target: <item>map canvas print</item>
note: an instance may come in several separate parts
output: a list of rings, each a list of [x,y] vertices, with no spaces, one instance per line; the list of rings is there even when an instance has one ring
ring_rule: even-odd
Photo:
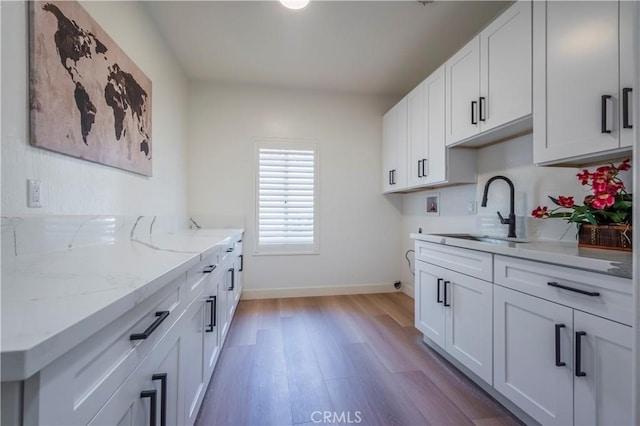
[[[31,145],[148,176],[152,176],[151,105],[151,81],[76,1],[30,2],[30,116]]]

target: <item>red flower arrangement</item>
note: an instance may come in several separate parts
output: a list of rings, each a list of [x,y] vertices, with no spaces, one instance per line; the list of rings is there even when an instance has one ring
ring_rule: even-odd
[[[618,176],[619,172],[631,169],[630,159],[626,159],[616,166],[612,164],[597,168],[595,172],[591,173],[586,169],[576,175],[582,185],[590,185],[592,193],[584,198],[583,205],[576,205],[572,196],[548,197],[559,207],[549,210],[547,206],[539,206],[530,213],[537,218],[563,218],[570,222],[579,223],[589,223],[593,225],[608,224],[631,224],[632,216],[632,194],[627,194],[624,184]],[[559,211],[562,209],[572,209],[572,211]]]

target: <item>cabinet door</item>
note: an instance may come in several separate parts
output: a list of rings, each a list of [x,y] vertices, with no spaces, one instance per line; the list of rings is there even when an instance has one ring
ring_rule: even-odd
[[[448,166],[447,159],[447,154],[445,144],[445,67],[442,66],[428,77],[423,84],[424,88],[426,127],[426,144],[427,152],[425,165],[426,183],[429,184],[447,181],[447,175],[450,171],[446,170]]]
[[[206,296],[202,293],[191,305],[185,313],[184,328],[184,335],[185,349],[181,355],[184,368],[185,386],[185,404],[184,423],[189,424],[193,424],[198,413],[199,404],[203,397],[207,380],[204,355],[204,350],[205,320],[205,313],[207,309]]]
[[[620,121],[619,125],[620,131],[620,147],[631,147],[633,144],[633,127],[640,125],[637,121],[638,114],[634,112],[634,106],[632,93],[637,93],[634,87],[635,82],[634,61],[638,54],[635,49],[634,44],[634,38],[636,38],[634,31],[638,24],[637,19],[637,9],[640,8],[640,2],[636,1],[620,1],[620,94],[621,100],[619,117]],[[628,89],[632,89],[625,100],[625,93]],[[627,115],[626,124],[624,113],[627,108]]]
[[[420,186],[424,181],[426,173],[426,164],[423,165],[423,159],[426,163],[427,155],[426,125],[424,84],[420,84],[408,94],[408,147],[409,151],[408,160],[408,187]]]
[[[532,106],[532,6],[530,1],[520,1],[511,7],[495,20],[480,33],[480,65],[481,81],[479,105],[479,113],[480,131],[486,131],[531,114]]]
[[[91,425],[126,425],[131,426],[151,424],[151,417],[155,417],[158,424],[165,415],[166,425],[182,424],[181,415],[181,407],[182,397],[181,388],[180,347],[182,343],[179,333],[174,326],[173,333],[168,333],[142,362],[89,423]],[[155,412],[152,411],[151,398],[142,396],[143,390],[155,394]],[[165,384],[167,394],[163,396],[163,380]],[[166,375],[163,379],[155,375]]]
[[[478,108],[480,81],[480,41],[478,35],[466,45],[445,63],[446,85],[446,144],[450,145],[479,133]]]
[[[534,75],[534,162],[538,163],[574,157],[612,149],[619,147],[618,107],[619,93],[618,65],[619,57],[618,41],[619,21],[618,1],[583,1],[577,2],[549,1],[545,2],[534,2],[534,62],[536,69]]]
[[[444,289],[445,269],[418,260],[416,261],[415,276],[415,327],[425,335],[444,349],[445,347],[445,322]]]
[[[408,172],[407,168],[408,156],[408,98],[406,97],[397,104],[396,139],[396,151],[397,159],[394,168],[395,172],[394,175],[393,190],[396,191],[406,189],[408,184]]]
[[[392,181],[392,171],[397,159],[396,160],[397,154],[395,148],[396,144],[395,143],[397,116],[394,109],[392,109],[383,116],[383,187],[383,193],[391,192],[393,190]]]
[[[204,383],[206,387],[209,378],[213,372],[220,350],[220,327],[218,327],[218,305],[220,281],[221,274],[217,274],[213,279],[213,284],[205,294],[207,298],[204,316],[204,359],[205,363],[204,374]]]
[[[232,318],[235,311],[236,305],[236,273],[237,269],[234,262],[229,265],[227,269],[228,278],[228,285],[226,289],[227,293],[227,303],[228,317],[229,323]]]
[[[576,365],[580,359],[580,365],[574,367],[577,375],[574,379],[575,393],[575,425],[632,425],[632,378],[630,373],[632,369],[632,328],[618,323],[578,311],[574,312],[575,335]],[[577,340],[579,332],[587,333],[579,337],[580,345]],[[578,366],[584,374],[578,376]]]
[[[408,182],[407,166],[408,158],[408,99],[406,96],[388,112],[383,118],[383,192],[385,193],[403,190],[407,188]]]
[[[492,381],[492,360],[493,350],[492,327],[492,284],[488,282],[448,270],[444,284],[446,296],[443,304],[451,306],[446,308],[446,351],[481,378],[491,385]]]
[[[573,325],[573,309],[496,285],[494,289],[494,388],[541,424],[552,425],[573,425],[573,353],[572,349]]]

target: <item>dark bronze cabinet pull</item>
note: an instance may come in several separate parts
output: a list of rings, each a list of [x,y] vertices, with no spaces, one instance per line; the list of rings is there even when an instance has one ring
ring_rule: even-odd
[[[140,394],[141,399],[149,398],[150,399],[149,422],[150,426],[156,426],[156,402],[157,392],[154,388],[154,390],[143,390]]]
[[[633,127],[634,126],[629,123],[629,95],[632,91],[632,88],[623,88],[622,92],[623,94],[623,128],[628,129],[632,129]]]
[[[602,95],[601,100],[601,133],[606,134],[610,134],[612,131],[607,129],[607,100],[611,98],[611,95]]]
[[[157,380],[161,380],[161,411],[160,426],[166,426],[167,399],[167,373],[161,373],[159,374],[155,374],[151,377],[153,381]]]
[[[446,307],[450,307],[451,305],[448,298],[447,287],[448,289],[448,284],[450,284],[450,281],[444,281],[444,306]]]
[[[155,330],[169,315],[171,311],[159,311],[154,314],[158,318],[142,333],[135,333],[130,335],[130,340],[143,340],[149,337]]]
[[[217,307],[217,296],[213,295],[215,296],[210,296],[206,302],[206,303],[211,305],[210,308],[210,322],[206,327],[205,332],[213,332],[215,327],[216,327]]]
[[[441,297],[441,284],[443,280],[442,278],[438,278],[437,281],[437,303],[442,303],[443,301]]]
[[[586,372],[582,371],[581,361],[581,349],[582,337],[588,333],[580,331],[575,333],[575,377],[582,377],[586,376]]]
[[[561,360],[561,338],[560,333],[562,328],[566,328],[564,324],[556,324],[555,327],[555,365],[559,367],[566,366],[566,363]]]
[[[228,271],[229,272],[231,273],[231,284],[229,288],[228,289],[229,291],[233,291],[235,287],[235,269],[233,268],[229,268]]]
[[[556,282],[548,282],[547,285],[550,286],[582,294],[589,296],[595,297],[600,296],[600,292],[591,292],[566,286],[559,284]]]
[[[471,101],[471,124],[473,125],[477,125],[478,123],[475,116],[476,116],[476,111],[475,113],[477,102],[478,101]]]

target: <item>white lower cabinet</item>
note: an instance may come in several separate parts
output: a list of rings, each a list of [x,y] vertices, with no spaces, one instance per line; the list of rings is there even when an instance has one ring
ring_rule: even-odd
[[[488,383],[492,383],[492,284],[485,281],[418,260],[416,264],[416,285],[415,289],[416,307],[415,324],[418,329],[452,356]]]
[[[443,349],[443,356],[473,372],[472,379],[522,417],[525,422],[537,422],[543,425],[632,425],[632,326],[632,280],[625,278],[480,251],[418,240],[415,244],[415,326],[424,334],[426,344]]]
[[[174,326],[160,341],[154,349],[140,364],[132,374],[113,395],[105,405],[89,423],[91,425],[165,425],[182,424],[182,417],[179,411],[181,407],[179,403],[182,399],[181,389],[180,346],[183,340],[180,335],[178,327]]]
[[[571,308],[498,286],[494,287],[494,388],[543,425],[573,425],[573,349],[572,345],[573,317]]]
[[[176,273],[176,277],[129,311],[105,326],[92,336],[19,385],[23,390],[17,391],[23,424],[70,425],[88,424],[95,425],[193,425],[195,421],[242,292],[242,233],[232,239],[231,250],[228,246],[216,247],[188,270]]]
[[[630,373],[632,358],[631,346],[632,328],[625,325],[510,289],[494,286],[494,388],[543,425],[632,425],[632,383]]]
[[[580,352],[576,354],[576,360],[580,359],[580,368],[575,367],[574,388],[574,409],[576,425],[632,425],[632,378],[630,373],[632,364],[632,328],[628,326],[575,310],[574,319],[575,338],[578,339],[578,333],[584,333],[580,338],[580,344],[574,343],[577,352],[579,346]]]

